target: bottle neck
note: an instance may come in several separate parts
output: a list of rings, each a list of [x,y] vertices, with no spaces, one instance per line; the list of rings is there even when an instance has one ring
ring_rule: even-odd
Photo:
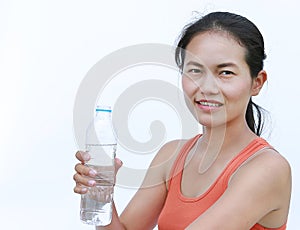
[[[111,112],[97,111],[96,114],[96,118],[98,119],[102,119],[100,120],[104,119],[102,120],[107,119],[111,119]]]

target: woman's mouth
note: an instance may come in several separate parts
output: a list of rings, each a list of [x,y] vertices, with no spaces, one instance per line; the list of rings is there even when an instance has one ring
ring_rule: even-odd
[[[199,105],[198,107],[205,110],[212,110],[220,107],[223,106],[223,103],[217,102],[219,101],[209,100],[198,100],[200,101],[195,101],[195,103]]]

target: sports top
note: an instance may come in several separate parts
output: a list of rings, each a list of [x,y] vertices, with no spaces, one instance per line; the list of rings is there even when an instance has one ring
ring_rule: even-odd
[[[181,192],[181,180],[186,157],[193,146],[197,141],[201,135],[197,135],[185,143],[175,161],[171,171],[171,178],[169,182],[169,191],[163,208],[158,220],[158,230],[182,230],[184,229],[202,214],[217,201],[220,196],[225,192],[229,181],[234,172],[250,157],[258,151],[267,147],[272,148],[265,140],[259,137],[250,142],[245,148],[230,161],[222,172],[208,189],[208,190],[199,196],[194,198],[185,197]],[[267,228],[257,223],[249,230],[286,230],[286,224],[279,228]]]

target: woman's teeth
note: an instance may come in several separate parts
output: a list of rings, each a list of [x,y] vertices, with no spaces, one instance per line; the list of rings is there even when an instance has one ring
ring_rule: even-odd
[[[218,103],[204,102],[197,102],[200,104],[204,106],[215,107],[219,107],[222,105]]]

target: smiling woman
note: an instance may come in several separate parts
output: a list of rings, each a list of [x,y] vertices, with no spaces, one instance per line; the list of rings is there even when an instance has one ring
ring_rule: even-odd
[[[256,125],[252,108],[260,108],[252,103],[252,96],[258,95],[267,79],[267,74],[263,67],[265,56],[263,38],[256,26],[246,18],[232,13],[224,12],[213,12],[199,19],[185,28],[179,41],[175,54],[177,64],[182,74],[182,85],[187,105],[197,121],[203,126],[203,132],[187,140],[177,140],[166,143],[159,151],[152,161],[141,187],[120,216],[114,208],[112,222],[107,226],[97,227],[97,229],[153,229],[157,224],[159,229],[164,230],[170,229],[174,230],[189,229],[205,230],[209,229],[236,230],[262,230],[266,229],[281,230],[286,229],[291,191],[291,175],[289,163],[267,141],[260,137],[262,127],[260,117]],[[87,152],[77,151],[76,156],[82,162],[75,165],[76,173],[73,179],[77,182],[74,191],[80,194],[86,193],[85,187],[91,187],[90,182],[94,180],[89,168],[83,164],[89,157]],[[123,164],[116,159],[117,171]]]
[[[206,112],[208,119],[213,121],[215,116],[220,117],[215,119],[214,126],[227,123],[219,119],[221,117],[228,120],[227,122],[234,117],[239,118],[239,122],[245,122],[244,115],[246,111],[248,102],[252,95],[256,95],[262,87],[266,79],[266,72],[262,70],[251,79],[249,68],[245,60],[245,48],[239,45],[236,40],[226,32],[217,30],[205,33],[201,33],[192,38],[185,51],[185,61],[187,64],[183,66],[183,88],[191,104],[196,103],[199,110],[196,110],[198,119],[203,119],[206,117],[200,112]],[[206,121],[199,122],[205,126],[210,126]]]
[[[258,29],[254,24],[247,20],[243,20],[237,15],[230,18],[225,14],[212,14],[208,15],[186,27],[178,44],[178,47],[176,51],[176,62],[180,69],[184,71],[186,64],[190,63],[189,58],[195,58],[201,62],[204,55],[208,59],[212,53],[216,53],[217,57],[214,61],[219,62],[216,67],[220,67],[217,69],[211,70],[212,76],[217,74],[221,77],[226,78],[239,73],[235,71],[245,71],[243,69],[250,71],[251,78],[256,78],[260,71],[260,73],[263,81],[257,89],[260,90],[266,78],[266,74],[263,70],[263,62],[266,57],[264,49],[264,41],[262,36]],[[250,97],[246,112],[246,121],[252,131],[259,135],[261,134],[263,125],[262,115],[263,109],[254,103]],[[215,34],[223,34],[223,36],[228,38],[227,43],[221,39],[215,41],[219,46],[208,46],[210,48],[202,47],[197,47],[197,42],[192,40],[198,39],[194,36],[202,32],[207,32]],[[236,60],[235,54],[231,54],[234,43],[238,43],[241,49],[239,51],[235,49],[238,54],[244,63],[242,67],[233,62]],[[227,52],[226,60],[219,60],[225,56],[221,56],[219,52]],[[254,119],[253,112],[253,108],[256,109],[257,115],[257,125]],[[204,67],[195,61],[191,63],[201,67]],[[196,55],[195,56],[194,52],[202,53],[202,56]],[[193,73],[197,71],[202,73],[199,68],[198,70],[192,69]],[[187,46],[195,46],[191,48],[193,51],[189,50]],[[211,38],[219,39],[216,36],[211,36]],[[215,72],[222,70],[222,74]],[[205,71],[210,69],[201,69]],[[223,69],[227,66],[227,70]],[[230,71],[235,67],[234,71]],[[259,91],[257,91],[255,95],[257,95]],[[208,45],[211,42],[208,40]],[[190,77],[193,74],[189,74]]]

